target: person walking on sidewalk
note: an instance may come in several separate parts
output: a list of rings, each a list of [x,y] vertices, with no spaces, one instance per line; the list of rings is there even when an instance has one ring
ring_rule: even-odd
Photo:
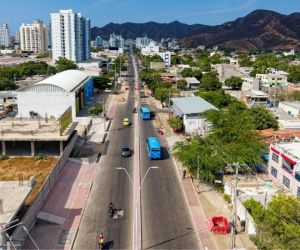
[[[183,170],[183,179],[185,179],[186,175],[187,172],[185,168]]]

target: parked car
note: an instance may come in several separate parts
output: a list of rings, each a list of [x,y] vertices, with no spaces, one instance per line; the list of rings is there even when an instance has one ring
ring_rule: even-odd
[[[123,146],[122,151],[122,155],[123,157],[127,157],[131,156],[131,149],[127,146]]]

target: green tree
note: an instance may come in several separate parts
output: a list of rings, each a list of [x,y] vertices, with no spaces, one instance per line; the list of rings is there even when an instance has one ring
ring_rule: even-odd
[[[300,243],[299,239],[300,231],[300,202],[299,198],[294,198],[290,195],[283,193],[273,197],[269,203],[267,208],[263,208],[259,202],[252,200],[245,201],[245,206],[253,218],[256,225],[256,235],[252,236],[254,242],[259,249],[264,249],[268,250],[277,249],[300,249]]]
[[[226,86],[230,87],[235,90],[237,90],[241,89],[243,81],[241,77],[240,77],[233,76],[225,80],[225,82]]]
[[[182,130],[183,126],[183,122],[182,119],[181,119],[178,117],[172,117],[174,118],[170,118],[168,121],[168,125],[169,123],[170,127],[177,131],[178,131]]]
[[[202,79],[203,75],[202,71],[200,70],[193,70],[193,76],[199,81]]]
[[[108,84],[110,80],[107,76],[100,76],[98,77],[94,77],[94,87],[100,90],[101,91],[106,90],[104,89],[108,88]]]
[[[209,134],[204,139],[198,136],[194,136],[182,142],[177,142],[173,148],[173,155],[186,166],[191,173],[197,173],[198,164],[199,162],[200,179],[213,182],[219,173],[224,173],[227,163],[232,162],[240,162],[245,163],[249,166],[247,168],[241,167],[241,171],[251,168],[255,168],[256,165],[262,163],[262,158],[261,156],[266,149],[266,146],[259,140],[259,136],[255,130],[255,125],[252,118],[249,113],[246,106],[239,102],[232,102],[226,109],[220,110],[210,110],[205,114],[205,118],[209,121],[212,126]]]
[[[183,78],[188,77],[193,77],[193,69],[191,68],[187,68],[183,69],[181,73],[182,77],[185,77]]]
[[[57,72],[61,72],[67,70],[73,69],[77,69],[77,65],[72,61],[62,57],[59,57],[58,60],[55,61],[55,64]]]
[[[103,105],[101,104],[95,104],[97,105],[88,108],[88,110],[89,114],[94,115],[98,115],[102,113],[103,109]]]
[[[181,79],[177,81],[177,89],[184,90],[187,88],[187,81],[185,79]]]
[[[222,85],[218,78],[217,77],[214,73],[206,73],[208,74],[204,74],[201,80],[200,87],[200,88],[205,90],[208,91],[212,91],[216,90],[221,89]]]
[[[221,62],[221,56],[219,54],[215,54],[210,57],[210,62],[213,64],[220,64]]]
[[[232,97],[228,94],[225,93],[224,90],[220,89],[216,91],[210,91],[198,92],[198,96],[199,96],[204,99],[208,102],[212,104],[216,107],[220,109],[226,107],[231,103],[233,102],[233,101]]]
[[[289,82],[298,83],[300,82],[300,66],[290,66],[288,69],[289,77],[288,75],[288,80]]]
[[[255,106],[257,107],[252,107],[249,111],[254,120],[255,125],[257,130],[261,130],[270,128],[277,129],[278,129],[278,122],[271,112],[264,107],[260,106]]]

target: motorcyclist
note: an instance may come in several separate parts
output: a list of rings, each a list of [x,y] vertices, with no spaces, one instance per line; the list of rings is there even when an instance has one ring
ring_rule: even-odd
[[[114,210],[114,207],[112,202],[110,202],[108,207],[109,209],[109,213],[112,214],[113,214]]]
[[[105,240],[103,233],[100,233],[98,240],[100,247],[103,247]]]

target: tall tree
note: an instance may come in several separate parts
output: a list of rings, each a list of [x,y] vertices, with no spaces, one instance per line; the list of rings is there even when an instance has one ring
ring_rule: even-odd
[[[243,81],[241,77],[239,77],[233,76],[225,80],[225,85],[233,89],[234,90],[240,90],[242,86]]]
[[[217,77],[214,73],[206,73],[208,74],[204,74],[201,80],[200,87],[200,89],[203,89],[207,91],[212,91],[216,90],[221,89],[222,85],[221,83]]]
[[[56,69],[59,73],[60,72],[67,70],[73,69],[77,69],[77,65],[72,61],[62,57],[59,57],[58,60],[57,59],[55,63]]]

